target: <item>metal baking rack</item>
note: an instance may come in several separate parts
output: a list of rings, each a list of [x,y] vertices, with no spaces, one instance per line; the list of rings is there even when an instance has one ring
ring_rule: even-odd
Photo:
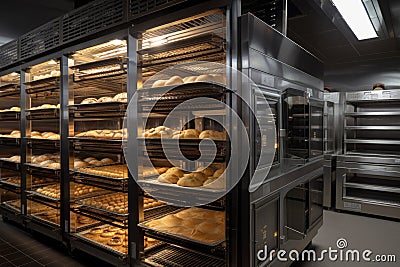
[[[222,267],[226,266],[224,259],[211,255],[208,253],[203,253],[185,248],[171,244],[164,243],[159,245],[154,246],[145,251],[145,263],[155,266],[161,267],[162,266],[180,267],[193,266]]]
[[[60,226],[60,224],[54,221],[48,220],[43,217],[39,216],[41,215],[50,212],[48,211],[44,211],[36,213],[31,213],[30,216],[30,218],[35,219],[33,220],[38,221],[43,224],[47,226],[47,227],[56,228],[58,229]],[[60,212],[59,211],[58,216],[60,216]]]
[[[26,110],[26,116],[27,120],[44,120],[55,119],[59,119],[60,111],[60,109],[58,108],[49,108],[47,109],[31,109]]]
[[[21,170],[21,166],[20,162],[17,162],[11,161],[5,158],[0,158],[0,168],[2,168],[15,171],[19,171]]]
[[[9,83],[7,84],[0,85],[0,97],[4,97],[9,96],[18,97],[20,93],[20,86],[19,84]]]
[[[21,142],[21,138],[7,137],[0,137],[0,145],[7,146],[19,146]]]
[[[0,121],[18,121],[20,118],[20,111],[3,111],[5,112],[0,112]]]
[[[227,155],[228,147],[229,143],[225,141],[219,140],[205,140],[202,144],[204,150],[200,154],[199,146],[200,142],[204,139],[179,139],[179,148],[183,156],[188,159],[197,160],[201,154],[205,159],[209,159],[213,160],[215,158],[214,162],[220,162],[224,161]],[[173,155],[175,155],[174,151],[176,151],[176,143],[178,139],[168,139],[164,138],[162,143],[160,138],[144,138],[140,137],[138,140],[139,146],[141,150],[145,155],[157,158],[165,158],[165,151],[169,152],[172,158],[175,158]],[[214,144],[216,147],[216,154],[213,153],[214,149]],[[176,159],[181,159],[181,156],[177,155],[176,154]],[[207,150],[208,147],[211,150]]]
[[[90,62],[77,65],[70,67],[74,70],[73,79],[74,82],[79,82],[87,80],[97,79],[101,78],[112,77],[121,75],[126,74],[127,64],[127,58],[121,57],[115,57],[117,58],[112,58]]]
[[[100,247],[109,252],[116,254],[121,257],[124,257],[128,255],[118,250],[113,248],[112,246],[108,246],[102,243],[98,242],[97,242],[94,240],[84,236],[85,234],[89,233],[91,229],[87,229],[87,230],[82,231],[78,231],[80,232],[72,235],[75,237],[84,240],[89,243],[97,247]],[[103,225],[98,228],[103,228],[108,227],[108,225]]]
[[[99,187],[105,189],[118,191],[123,192],[127,192],[128,190],[128,178],[115,178],[104,176],[81,172],[78,169],[70,172],[70,177],[74,182]]]
[[[123,214],[123,215],[116,213],[95,208],[91,206],[81,205],[80,205],[76,207],[72,207],[71,210],[76,213],[108,224],[118,227],[123,228],[127,228],[128,226],[128,214]]]
[[[60,140],[51,140],[47,139],[26,137],[28,147],[31,148],[43,149],[48,150],[57,150],[57,152],[60,148]]]
[[[97,152],[108,153],[121,154],[122,152],[122,139],[115,140],[111,139],[90,138],[78,137],[69,137],[69,139],[72,143],[74,150],[81,151],[92,151]]]
[[[163,216],[175,211],[181,209],[174,206],[166,205],[162,205],[164,206],[158,206],[153,208],[145,209],[144,212],[144,220],[147,221],[157,218],[158,218],[161,216]]]
[[[139,90],[139,102],[138,100],[139,107],[138,112],[169,112],[180,104],[190,99],[203,97],[216,99],[222,103],[216,105],[214,104],[210,105],[209,101],[201,101],[198,99],[195,104],[198,106],[184,104],[178,109],[190,111],[197,110],[221,110],[225,108],[224,104],[226,97],[226,93],[230,91],[222,84],[207,82],[196,82],[194,83],[183,84],[176,86],[166,86],[155,88],[150,88]]]
[[[139,66],[143,68],[150,67],[154,65],[163,64],[171,62],[174,62],[191,59],[209,54],[220,52],[224,52],[224,39],[217,35],[213,33],[207,33],[191,38],[183,39],[175,42],[169,43],[162,45],[140,50],[137,53],[142,56]]]
[[[60,176],[61,169],[53,169],[45,167],[40,166],[35,164],[29,163],[25,163],[27,173],[38,176],[49,177],[58,179]]]
[[[183,60],[169,62],[161,64],[158,64],[152,65],[142,68],[142,75],[145,81],[146,79],[150,77],[171,66],[179,64],[187,63],[191,63],[195,61],[199,61],[212,62],[223,64],[225,63],[225,54],[220,52],[214,52],[216,53],[211,53],[204,55],[191,58],[187,58]],[[195,70],[191,70],[192,73]],[[199,72],[194,72],[197,73]]]
[[[127,103],[121,102],[105,102],[102,103],[78,104],[69,106],[71,112],[74,119],[89,119],[87,118],[94,119],[98,119],[114,117],[121,117],[125,116],[127,107]]]
[[[46,78],[38,80],[27,82],[25,82],[26,87],[27,85],[26,92],[28,94],[35,94],[42,93],[48,91],[52,92],[53,91],[59,91],[60,87],[60,77],[48,77],[50,78]]]
[[[16,201],[14,200],[9,200],[11,201],[6,201],[1,203],[0,206],[4,207],[2,208],[7,208],[9,210],[13,212],[17,212],[19,213],[21,212],[20,207],[20,205],[18,205],[18,207],[14,204],[12,204]]]
[[[8,177],[4,178],[1,178],[0,181],[1,188],[17,193],[19,193],[21,190],[21,184],[13,183],[6,181],[10,178],[19,178],[20,180],[20,177]]]
[[[27,190],[26,193],[27,193],[27,197],[28,199],[36,202],[50,207],[55,209],[59,209],[60,207],[60,199],[47,196],[41,194],[35,191]]]

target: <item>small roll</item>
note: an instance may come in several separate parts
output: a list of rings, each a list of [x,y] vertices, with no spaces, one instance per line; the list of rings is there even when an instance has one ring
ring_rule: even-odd
[[[165,85],[165,83],[169,80],[158,80],[156,81],[152,84],[152,88],[159,87],[161,87]]]
[[[183,84],[184,83],[181,77],[179,76],[175,76],[171,77],[166,83],[165,81],[165,86],[170,86]]]

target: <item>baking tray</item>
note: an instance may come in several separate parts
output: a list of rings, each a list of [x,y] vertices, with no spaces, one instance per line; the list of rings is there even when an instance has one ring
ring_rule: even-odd
[[[5,158],[0,158],[0,168],[3,168],[15,171],[20,171],[21,169],[21,163],[19,162],[14,162],[9,160]]]
[[[21,142],[21,138],[7,137],[0,137],[0,145],[9,146],[19,146]]]
[[[17,208],[13,205],[9,203],[11,203],[15,201],[16,200],[9,200],[11,201],[2,202],[1,205],[6,208],[14,212],[21,213],[21,208],[19,208],[21,207]]]
[[[106,102],[102,103],[78,104],[69,106],[69,108],[72,113],[72,117],[77,119],[82,118],[104,118],[121,117],[125,116],[127,107],[127,103],[121,102]]]
[[[3,111],[5,112],[0,112],[0,120],[3,121],[16,121],[20,119],[20,111]]]
[[[46,109],[30,109],[26,110],[26,116],[27,120],[41,120],[58,119],[60,115],[60,109],[58,108],[50,108]]]
[[[160,216],[144,222],[138,224],[138,226],[148,233],[145,235],[148,235],[154,237],[154,238],[163,240],[163,239],[168,241],[172,239],[177,239],[188,242],[208,247],[215,247],[224,242],[226,241],[224,240],[218,240],[214,242],[210,243],[205,242],[193,239],[183,236],[181,236],[177,234],[173,234],[159,230],[146,226],[145,224],[157,219],[160,219],[168,215],[174,214],[183,210],[186,208],[182,208],[166,214]]]
[[[115,215],[108,213],[102,213],[97,211],[90,208],[87,208],[83,206],[79,206],[77,207],[71,207],[71,210],[75,213],[103,222],[117,227],[123,228],[127,228],[128,226],[128,218],[126,217],[118,217]],[[125,226],[122,226],[117,223],[121,223]]]
[[[105,189],[111,189],[118,190],[123,192],[127,192],[128,188],[128,179],[130,178],[113,178],[105,176],[96,175],[83,172],[79,172],[78,170],[75,170],[70,172],[70,176],[75,182],[85,184],[101,187]]]
[[[108,153],[121,154],[123,153],[122,148],[122,139],[117,140],[107,139],[86,138],[82,137],[69,137],[70,143],[71,141],[74,149],[74,150],[83,151],[90,151]]]
[[[54,150],[59,150],[60,148],[60,140],[52,140],[41,138],[36,138],[26,137],[27,144],[29,148],[45,149]]]
[[[213,255],[215,252],[213,254],[207,253],[203,253],[171,244],[164,243],[151,247],[145,251],[145,257],[144,262],[153,266],[162,267],[166,266],[171,267],[185,267],[189,266],[204,267],[225,267],[226,263],[223,257],[220,258]]]
[[[37,164],[25,163],[27,173],[35,175],[42,175],[45,177],[57,178],[57,180],[60,176],[61,169],[53,169],[36,165]]]
[[[123,257],[127,255],[128,254],[126,254],[111,247],[91,239],[84,236],[82,235],[89,233],[91,229],[87,229],[87,230],[79,232],[80,233],[72,234],[76,237],[82,239],[91,244],[102,248],[107,250],[108,251],[109,251]],[[109,226],[107,225],[103,225],[101,226],[97,226],[100,228],[104,228]]]
[[[5,178],[1,178],[0,181],[0,187],[4,189],[12,191],[16,193],[20,193],[21,188],[21,184],[17,184],[8,182],[6,180],[10,178],[17,178],[15,177],[7,177]],[[19,178],[20,180],[20,177],[16,177]]]

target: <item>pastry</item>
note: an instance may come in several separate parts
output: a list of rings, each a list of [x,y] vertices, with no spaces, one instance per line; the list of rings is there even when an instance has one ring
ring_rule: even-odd
[[[90,230],[90,233],[93,234],[97,235],[98,234],[102,234],[103,233],[103,229],[98,227],[96,228],[94,228]]]
[[[165,84],[168,80],[159,80],[155,81],[152,85],[152,88],[164,86]]]
[[[82,161],[75,161],[74,164],[74,168],[81,168],[89,166],[89,163]]]
[[[80,104],[85,104],[98,103],[98,100],[95,98],[87,98],[83,100],[82,100]]]
[[[169,174],[173,174],[179,177],[183,177],[184,176],[184,172],[180,169],[176,167],[171,167],[173,168],[170,168],[164,173]]]
[[[112,159],[108,158],[104,158],[100,160],[104,165],[107,164],[113,164],[114,162]]]
[[[87,157],[89,158],[85,158],[83,161],[88,163],[93,160],[98,160],[96,158],[92,157]]]
[[[201,172],[208,177],[213,176],[214,172],[215,172],[214,168],[210,167],[206,167],[208,168],[199,168],[195,171],[200,172]]]
[[[196,138],[196,140],[199,136],[199,132],[195,129],[186,129],[188,130],[178,131],[174,132],[172,138]]]
[[[191,83],[196,81],[197,76],[189,76],[187,77],[186,77],[183,79],[184,83]]]
[[[127,93],[125,92],[121,93],[120,93],[116,95],[113,97],[114,101],[121,102],[127,102]]]
[[[172,76],[169,80],[165,82],[165,86],[170,86],[183,84],[184,83],[181,77],[179,76]]]
[[[114,100],[114,98],[110,97],[102,97],[100,98],[96,101],[104,103],[107,102],[113,102]]]
[[[202,131],[199,136],[200,139],[207,139],[205,138],[216,140],[226,140],[226,134],[225,132],[221,132],[213,130],[204,130],[206,131]]]
[[[112,246],[121,246],[123,241],[122,240],[120,237],[116,236],[114,237],[112,237],[107,243],[107,245]]]
[[[213,177],[216,178],[220,177],[225,171],[225,168],[222,168],[218,169],[214,172]]]
[[[178,180],[177,185],[185,187],[197,187],[202,186],[204,182],[207,178],[203,173],[199,172],[193,172],[195,173],[186,174],[181,178]]]
[[[171,138],[173,134],[173,130],[167,127],[163,126],[157,126],[159,127],[149,129],[145,131],[144,136],[144,137],[149,138]]]
[[[158,177],[157,181],[161,182],[162,183],[169,183],[176,184],[180,178],[180,177],[176,176],[178,175],[165,173],[163,174],[162,174]]]

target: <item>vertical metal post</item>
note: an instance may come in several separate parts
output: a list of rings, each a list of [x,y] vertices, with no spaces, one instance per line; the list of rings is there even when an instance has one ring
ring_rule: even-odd
[[[136,105],[129,105],[127,111],[128,117],[127,124],[128,140],[126,145],[128,150],[134,153],[129,153],[130,157],[125,159],[131,167],[130,171],[134,173],[129,172],[128,189],[128,210],[129,214],[128,223],[128,251],[131,264],[135,261],[140,261],[142,256],[140,253],[144,251],[144,244],[143,233],[137,226],[139,222],[143,221],[143,199],[140,193],[141,191],[139,187],[136,183],[133,177],[137,176],[138,172],[137,135],[137,129],[138,125],[137,116],[137,109]],[[128,33],[127,42],[128,67],[127,65],[127,89],[128,103],[136,93],[137,89],[137,78],[138,74],[137,69],[137,56],[138,42],[129,29]]]
[[[60,116],[59,120],[60,132],[60,160],[61,164],[60,183],[61,202],[60,207],[60,226],[64,244],[66,244],[69,236],[70,228],[70,203],[69,205],[70,198],[69,163],[69,143],[68,139],[69,131],[69,113],[68,109],[69,95],[69,79],[68,56],[62,55],[60,62],[60,69],[61,73],[60,78]]]
[[[21,211],[22,215],[27,215],[27,207],[26,194],[25,192],[27,188],[26,172],[26,168],[25,164],[27,159],[26,134],[26,108],[27,104],[26,91],[26,84],[25,86],[26,78],[26,72],[22,69],[20,72],[20,131],[20,141],[21,139],[20,148],[20,154],[21,160],[20,158],[21,172],[20,171],[21,179]]]

